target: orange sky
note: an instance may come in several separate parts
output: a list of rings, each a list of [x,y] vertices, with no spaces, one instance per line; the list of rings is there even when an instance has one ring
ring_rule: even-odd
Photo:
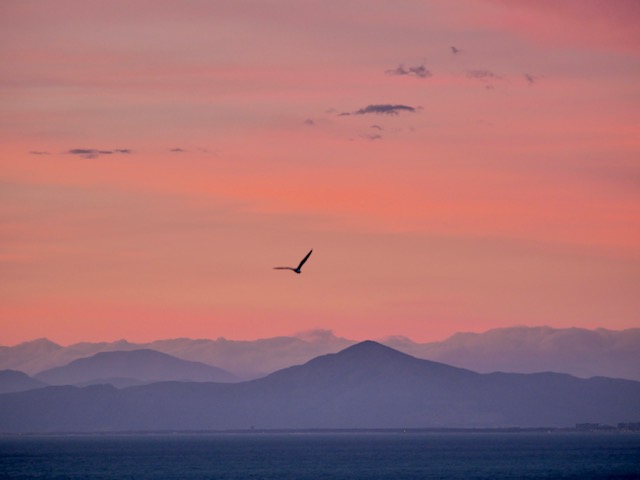
[[[172,337],[254,339],[324,327],[354,340],[403,334],[417,341],[439,340],[458,331],[479,331],[516,324],[619,328],[640,327],[640,7],[637,1],[577,0],[342,1],[340,5],[318,1],[145,1],[4,1],[0,6],[0,219],[0,344],[9,345],[44,336],[61,343],[123,339],[137,342]],[[315,251],[300,276],[271,267],[297,263],[311,247]]]

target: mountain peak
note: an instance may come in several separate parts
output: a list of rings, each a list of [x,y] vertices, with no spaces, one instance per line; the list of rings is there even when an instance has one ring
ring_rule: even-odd
[[[328,362],[332,364],[349,365],[353,367],[357,366],[367,368],[365,369],[374,368],[384,365],[390,366],[416,362],[429,362],[425,360],[421,360],[372,340],[366,340],[350,346],[334,354],[329,354],[318,357],[310,361],[309,364],[318,364]]]
[[[62,348],[61,346],[44,337],[43,337],[29,341],[23,342],[19,345],[23,345],[26,346],[26,345],[42,347],[53,348],[57,349]]]
[[[406,357],[410,357],[411,356],[372,340],[366,340],[347,347],[338,354],[347,355],[384,355],[388,356],[390,355]]]
[[[322,356],[308,363],[319,363],[326,359],[329,363],[338,364],[343,369],[353,368],[379,375],[383,372],[395,372],[405,368],[413,372],[419,372],[423,376],[433,376],[441,378],[465,377],[470,375],[474,376],[478,374],[466,369],[424,359],[420,359],[372,340],[367,340],[351,346],[335,354]]]

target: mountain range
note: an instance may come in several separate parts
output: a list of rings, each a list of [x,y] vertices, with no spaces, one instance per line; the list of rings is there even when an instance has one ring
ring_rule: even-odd
[[[565,373],[584,378],[599,376],[640,380],[640,328],[615,331],[604,329],[591,330],[578,328],[557,329],[545,326],[541,327],[516,327],[495,329],[482,333],[458,333],[441,342],[419,343],[397,336],[380,339],[381,343],[416,357],[440,362],[484,373],[497,371],[523,373],[550,371]],[[292,336],[262,339],[251,341],[195,339],[179,338],[137,344],[125,341],[93,343],[78,343],[64,347],[43,338],[10,347],[0,345],[0,369],[19,370],[31,375],[101,352],[152,349],[184,360],[200,362],[223,369],[242,379],[254,379],[292,365],[300,364],[320,355],[337,352],[357,342],[339,337],[327,330],[317,330]]]
[[[598,377],[583,379],[564,374],[550,373],[525,374],[503,373],[482,374],[436,362],[416,358],[375,342],[366,341],[351,346],[337,353],[319,356],[302,365],[286,368],[259,379],[237,383],[189,382],[161,382],[118,389],[108,385],[96,385],[84,387],[56,386],[0,395],[0,432],[49,432],[136,431],[319,428],[539,427],[563,427],[585,422],[612,424],[640,420],[640,382]]]

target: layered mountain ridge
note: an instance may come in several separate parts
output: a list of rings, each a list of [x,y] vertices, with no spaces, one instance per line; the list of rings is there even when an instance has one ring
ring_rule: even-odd
[[[524,373],[547,371],[567,373],[584,378],[599,376],[640,380],[640,328],[617,331],[602,329],[591,330],[578,328],[559,329],[548,327],[511,327],[490,330],[483,333],[458,333],[441,342],[419,343],[397,336],[379,340],[383,344],[416,357],[433,360],[484,373],[498,371]],[[0,369],[20,370],[30,375],[105,351],[121,351],[151,349],[185,360],[199,362],[221,368],[243,379],[257,378],[289,366],[300,364],[320,355],[337,352],[358,342],[336,336],[330,331],[317,330],[288,337],[276,337],[249,341],[194,339],[187,338],[162,340],[140,344],[125,341],[92,343],[85,342],[63,347],[43,338],[11,347],[0,347]]]
[[[71,386],[49,387],[23,392],[0,395],[0,432],[162,431],[250,429],[366,428],[523,427],[563,427],[585,422],[613,424],[638,420],[640,416],[640,382],[606,378],[581,379],[566,374],[546,373],[532,374],[480,373],[410,356],[375,342],[365,341],[336,353],[319,356],[304,364],[280,370],[260,379],[236,383],[188,382],[161,382],[119,389],[104,385],[80,388]]]

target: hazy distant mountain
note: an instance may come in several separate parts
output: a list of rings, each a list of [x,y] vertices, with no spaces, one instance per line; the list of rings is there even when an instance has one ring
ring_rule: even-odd
[[[640,380],[640,328],[617,331],[602,329],[591,330],[578,328],[556,329],[549,327],[514,327],[491,330],[483,333],[458,333],[442,342],[418,344],[402,337],[391,337],[381,342],[387,345],[420,358],[425,358],[485,373],[497,371],[527,373],[550,371],[567,373],[584,378],[599,376]]]
[[[239,383],[196,383],[164,382],[119,390],[109,386],[75,387],[51,387],[25,392],[0,395],[0,432],[64,431],[183,430],[271,428],[369,428],[571,426],[582,421],[610,424],[639,420],[640,416],[640,382],[602,378],[582,379],[562,374],[481,374],[435,362],[417,359],[374,342],[363,342],[335,354],[321,356],[303,365],[284,369],[261,379]]]
[[[36,340],[22,343],[13,347],[0,346],[0,368],[13,368],[31,374],[55,367],[65,365],[74,360],[90,356],[103,351],[119,351],[140,349],[141,347],[123,340],[115,342],[105,342],[95,343],[83,342],[64,347],[45,339]]]
[[[116,386],[129,386],[141,383],[175,380],[179,381],[226,382],[238,380],[234,375],[219,368],[202,363],[182,360],[167,354],[148,349],[141,350],[106,352],[98,353],[90,357],[75,360],[62,367],[56,367],[36,374],[34,378],[52,385],[83,385],[101,383],[110,383]]]
[[[44,387],[46,384],[30,377],[23,372],[12,370],[0,370],[0,393],[19,392]]]
[[[31,374],[40,370],[37,365],[43,358],[48,365],[58,351],[65,348],[44,338],[22,343],[12,347],[4,346],[0,346],[0,369],[14,369]]]
[[[32,374],[55,367],[65,365],[74,360],[107,351],[122,351],[140,349],[153,349],[186,360],[201,362],[227,370],[244,379],[256,378],[292,365],[303,363],[319,355],[336,352],[356,342],[340,338],[325,330],[316,330],[289,337],[278,337],[248,341],[238,341],[221,338],[216,340],[183,338],[157,341],[141,344],[135,344],[122,340],[110,343],[80,343],[62,347],[45,339],[26,342],[13,347],[0,347],[0,368],[13,368]]]
[[[615,331],[602,329],[590,330],[577,328],[561,329],[546,327],[515,327],[490,330],[483,333],[459,333],[441,342],[416,343],[404,337],[390,337],[379,342],[412,355],[482,372],[498,371],[528,373],[547,371],[566,373],[581,377],[602,376],[640,380],[640,328]],[[341,350],[357,342],[348,339],[337,337],[330,331],[316,330],[289,337],[279,337],[249,341],[190,339],[161,340],[144,344],[133,344],[123,340],[110,343],[78,343],[65,348],[43,339],[25,343],[12,347],[0,347],[0,368],[11,368],[31,374],[104,351],[120,351],[148,348],[166,353],[182,359],[201,362],[222,368],[244,379],[256,378],[289,366],[303,363],[317,356]]]
[[[337,352],[357,342],[337,337],[331,331],[323,330],[315,330],[298,334],[294,336],[285,336],[249,341],[238,341],[221,338],[214,340],[197,340],[185,339],[163,340],[157,341],[147,344],[147,348],[152,348],[185,359],[202,362],[218,366],[232,372],[245,379],[251,379],[260,377],[286,367],[303,363],[320,355]]]

